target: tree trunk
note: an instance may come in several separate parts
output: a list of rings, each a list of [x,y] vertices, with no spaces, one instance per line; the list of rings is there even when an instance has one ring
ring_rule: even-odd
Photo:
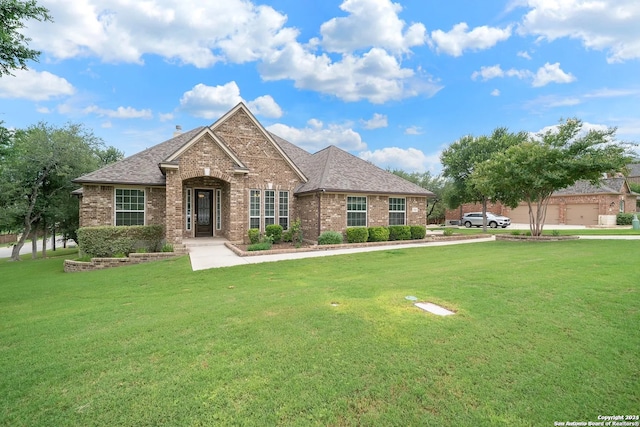
[[[43,236],[42,253],[42,257],[43,259],[46,258],[47,238],[47,234],[46,219],[43,219],[43,228],[42,226],[43,232]]]
[[[55,227],[55,223],[52,228],[52,251],[56,251],[56,240]]]
[[[37,259],[37,228],[34,228],[32,232],[32,240],[31,238],[32,246],[32,259]]]
[[[487,214],[486,216],[487,208],[487,199],[484,197],[483,196],[482,203],[482,209],[483,223],[482,221],[483,227],[483,233],[487,233]]]

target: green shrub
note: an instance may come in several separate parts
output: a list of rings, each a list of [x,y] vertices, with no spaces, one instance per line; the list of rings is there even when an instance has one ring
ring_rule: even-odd
[[[367,227],[351,227],[346,229],[346,237],[348,243],[362,243],[367,241],[368,237],[368,231]]]
[[[163,226],[158,225],[149,225],[145,226],[112,226],[90,227],[83,227],[78,230],[78,244],[81,253],[94,257],[111,257],[117,254],[122,254],[127,255],[140,249],[143,249],[149,252],[156,252],[161,249],[164,232]]]
[[[411,231],[409,226],[403,225],[394,225],[389,227],[389,240],[407,240],[411,239]]]
[[[254,244],[259,243],[260,235],[260,230],[258,229],[249,229],[248,232],[248,236],[251,244]]]
[[[411,239],[415,240],[418,239],[424,239],[426,235],[426,226],[420,225],[411,225],[410,228]]]
[[[629,213],[618,213],[616,219],[616,224],[619,225],[632,225],[633,215],[635,214]]]
[[[291,230],[286,230],[288,231],[284,231],[282,235],[282,241],[285,242],[292,242],[293,237],[292,234]]]
[[[334,231],[324,231],[318,238],[318,245],[341,244],[343,240],[342,234]]]
[[[553,230],[552,231],[552,235],[555,236],[560,236],[561,232],[560,234],[560,230],[555,229]]]
[[[376,227],[368,227],[368,241],[373,242],[380,242],[389,240],[389,230],[387,227],[380,226]]]
[[[531,231],[527,231],[523,234],[526,236],[532,236],[532,235]]]
[[[161,249],[161,252],[174,252],[174,249],[172,244],[169,244],[165,243]]]
[[[283,229],[281,225],[277,224],[271,224],[266,226],[265,230],[265,234],[272,237],[273,239],[273,243],[280,243],[282,239]]]
[[[514,230],[509,233],[512,235],[517,236],[521,235],[521,232],[518,230]]]
[[[452,236],[454,234],[454,230],[451,228],[445,228],[443,232],[443,235],[446,236]]]
[[[302,245],[303,239],[303,232],[301,227],[301,223],[299,218],[298,218],[291,224],[290,228],[291,236],[292,236],[291,241],[296,245],[294,246],[299,247]]]
[[[252,244],[247,247],[247,251],[256,251],[267,250],[271,249],[272,245],[273,244],[269,241],[265,241],[253,244]]]

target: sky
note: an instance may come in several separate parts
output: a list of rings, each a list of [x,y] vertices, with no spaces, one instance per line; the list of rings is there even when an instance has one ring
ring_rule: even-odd
[[[38,62],[29,62],[28,69],[0,78],[0,119],[9,128],[24,128],[42,121],[57,126],[79,122],[128,156],[171,138],[177,124],[185,131],[210,124],[242,100],[266,129],[313,153],[333,144],[381,167],[436,174],[441,173],[440,152],[463,135],[486,135],[502,125],[512,131],[538,132],[572,116],[582,120],[587,128],[617,127],[617,140],[640,143],[640,2],[636,0],[192,0],[38,0],[39,4],[48,8],[55,22],[28,21],[24,34],[31,38],[30,47],[42,51]]]

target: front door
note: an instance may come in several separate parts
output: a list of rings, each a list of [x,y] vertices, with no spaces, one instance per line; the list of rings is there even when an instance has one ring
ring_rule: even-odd
[[[212,214],[213,212],[213,190],[195,190],[196,206],[196,237],[204,237],[213,235],[213,223],[214,223]]]

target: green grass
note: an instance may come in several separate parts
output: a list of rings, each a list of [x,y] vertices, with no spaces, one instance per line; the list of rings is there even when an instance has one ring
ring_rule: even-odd
[[[543,235],[553,235],[554,231],[563,236],[578,235],[640,235],[640,230],[633,230],[630,226],[626,228],[608,228],[600,229],[596,228],[576,229],[562,229],[556,230],[543,228]],[[429,229],[432,230],[453,230],[455,234],[482,234],[483,232],[482,227],[475,227],[469,228],[459,227],[441,227]],[[489,234],[511,234],[516,231],[522,234],[526,233],[529,229],[514,229],[510,227],[506,228],[502,228],[492,229],[488,227],[486,232]]]
[[[637,257],[639,241],[570,241],[539,244],[499,242],[412,249],[401,249],[191,272],[188,257],[88,273],[64,274],[60,258],[15,263],[0,261],[0,426],[94,426],[325,425],[550,426],[556,421],[597,421],[597,415],[637,414],[640,407],[639,355],[640,349],[640,302]],[[421,311],[404,298],[410,294],[457,311],[456,316],[440,317]]]

